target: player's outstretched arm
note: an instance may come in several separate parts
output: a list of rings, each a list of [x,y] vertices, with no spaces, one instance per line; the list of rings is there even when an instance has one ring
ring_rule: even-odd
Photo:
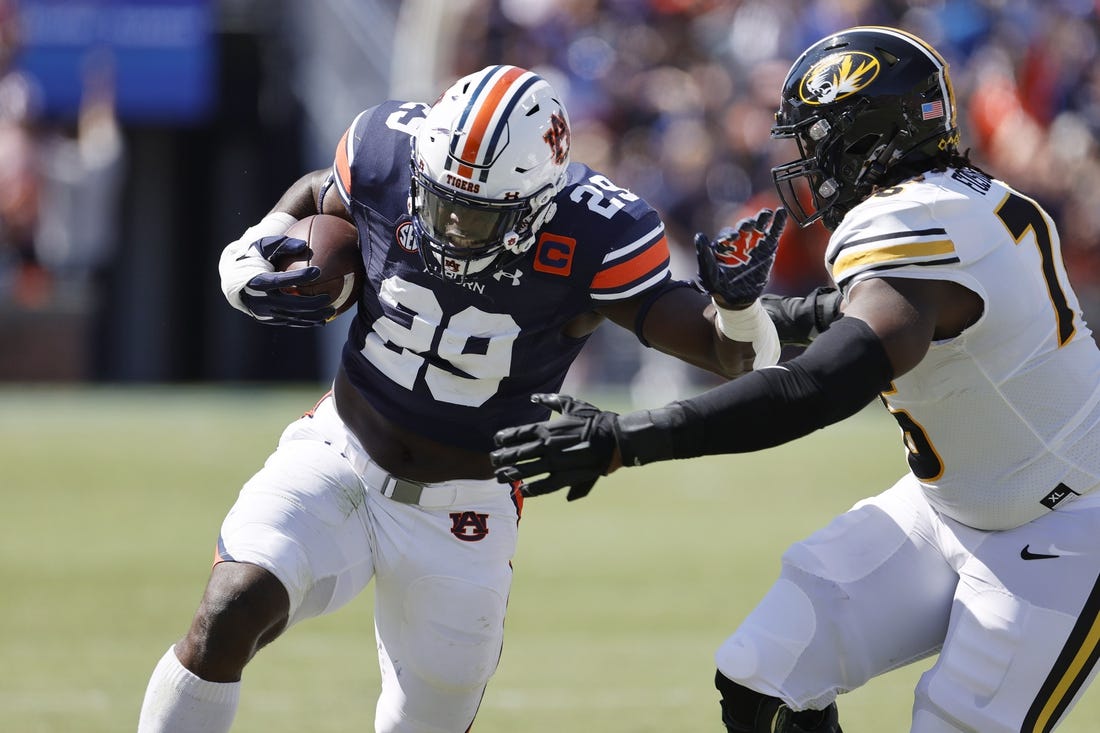
[[[774,212],[765,208],[754,217],[740,220],[735,226],[722,229],[712,242],[702,232],[695,235],[695,243],[699,268],[698,280],[701,288],[712,296],[716,309],[716,326],[732,338],[751,340],[756,352],[755,369],[777,363],[779,345],[807,346],[834,321],[841,317],[842,296],[836,288],[818,287],[805,296],[790,297],[763,293],[776,256],[780,239],[788,218],[788,212],[781,208]],[[773,327],[778,343],[772,337]]]
[[[780,238],[788,217],[788,212],[781,208],[776,211],[764,208],[754,217],[742,219],[732,227],[723,228],[712,241],[704,233],[696,233],[694,241],[697,257],[699,286],[712,297],[715,308],[715,327],[728,339],[751,343],[754,351],[753,369],[774,365],[779,359],[781,349],[777,331],[760,302],[760,297],[768,281],[777,252]]]
[[[536,423],[498,431],[495,438],[498,449],[492,453],[492,462],[497,468],[496,475],[501,482],[508,483],[542,474],[549,474],[542,481],[523,485],[524,496],[533,496],[568,488],[567,500],[572,501],[586,496],[600,476],[609,473],[619,467],[616,432],[617,413],[602,410],[591,404],[567,395],[555,394],[533,394],[531,400],[549,408],[563,417],[550,423]]]
[[[774,261],[778,239],[786,220],[786,210],[774,213],[766,209],[756,216],[724,229],[713,240],[702,234],[696,235],[695,241],[699,263],[699,276],[695,282],[671,281],[633,298],[612,303],[600,309],[601,315],[636,333],[644,344],[727,378],[735,377],[757,368],[775,363],[781,350],[776,330],[761,304],[760,297]]]
[[[529,497],[580,484],[579,498],[587,494],[598,477],[614,470],[619,464],[628,466],[705,455],[754,451],[785,443],[854,414],[871,402],[879,392],[887,388],[895,372],[882,341],[867,323],[857,318],[840,319],[799,356],[779,366],[756,371],[690,399],[674,402],[661,408],[617,415],[565,396],[538,397],[547,406],[584,404],[583,419],[535,424],[499,431],[494,438],[497,446],[490,457],[501,482],[528,481],[521,490]]]
[[[832,323],[843,316],[841,309],[843,300],[842,295],[836,288],[822,286],[814,289],[805,296],[783,296],[772,294],[765,294],[760,297],[760,303],[775,326],[780,343],[784,346],[807,346],[819,335],[828,329]]]

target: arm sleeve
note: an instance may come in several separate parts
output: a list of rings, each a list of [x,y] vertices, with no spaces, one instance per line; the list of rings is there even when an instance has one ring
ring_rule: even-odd
[[[888,387],[894,373],[881,341],[866,323],[853,317],[837,320],[828,331],[819,336],[803,354],[778,366],[755,371],[690,399],[672,403],[663,408],[633,412],[620,416],[616,423],[616,436],[624,465],[640,465],[661,460],[754,451],[783,444],[855,414]]]
[[[843,315],[840,310],[842,296],[838,289],[824,286],[816,288],[803,297],[794,297],[765,294],[759,300],[775,325],[781,345],[804,346],[809,345],[816,337],[828,329],[831,324]]]

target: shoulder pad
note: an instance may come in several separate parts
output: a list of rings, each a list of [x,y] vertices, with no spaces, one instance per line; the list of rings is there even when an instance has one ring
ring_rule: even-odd
[[[890,270],[909,265],[925,266],[960,262],[955,243],[942,223],[930,213],[928,203],[905,192],[891,196],[871,197],[850,211],[830,239],[826,254],[826,268],[833,279],[842,290],[858,275],[872,271]]]
[[[411,150],[409,138],[414,134],[423,120],[429,106],[423,103],[391,100],[365,110],[355,117],[337,145],[333,166],[333,172],[337,188],[346,204],[376,186],[389,184],[398,175],[402,175],[409,164]]]

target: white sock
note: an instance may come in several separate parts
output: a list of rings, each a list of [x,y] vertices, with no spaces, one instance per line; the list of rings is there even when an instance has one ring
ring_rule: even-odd
[[[138,725],[138,733],[228,733],[237,709],[240,692],[240,682],[230,683],[208,682],[194,675],[181,664],[175,654],[173,645],[161,659],[153,671],[145,695]]]

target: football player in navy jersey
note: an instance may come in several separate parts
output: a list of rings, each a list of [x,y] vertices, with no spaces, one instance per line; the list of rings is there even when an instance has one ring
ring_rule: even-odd
[[[914,690],[911,733],[1049,732],[1057,726],[1089,687],[1100,651],[1100,350],[1084,319],[1064,265],[1056,224],[1035,200],[975,167],[960,149],[955,98],[945,59],[922,39],[897,29],[859,26],[832,34],[811,45],[792,66],[784,82],[772,137],[795,139],[801,157],[772,169],[781,197],[801,224],[821,221],[831,233],[824,266],[845,295],[845,315],[800,355],[783,364],[764,368],[690,399],[619,416],[562,395],[540,395],[537,401],[567,413],[568,419],[502,431],[493,460],[508,483],[546,475],[521,489],[530,496],[596,479],[613,466],[763,449],[790,441],[846,418],[879,398],[900,427],[909,469],[892,487],[861,502],[783,554],[781,576],[716,654],[722,722],[729,733],[841,733],[836,697],[898,667],[936,655]],[[902,724],[877,723],[875,730],[903,730]]]
[[[382,680],[375,721],[376,731],[416,733],[469,730],[499,657],[522,499],[517,488],[497,483],[489,459],[493,433],[508,425],[547,418],[548,409],[531,401],[530,394],[556,390],[594,328],[606,319],[633,331],[641,342],[728,378],[777,360],[781,340],[807,340],[837,315],[835,296],[760,301],[787,213],[765,211],[710,240],[697,236],[701,289],[670,279],[668,246],[661,218],[644,201],[599,172],[569,160],[570,130],[566,110],[546,80],[520,67],[493,66],[459,80],[433,104],[389,101],[358,114],[339,143],[332,168],[308,174],[291,187],[266,217],[225,248],[220,264],[223,291],[232,306],[265,323],[294,326],[322,325],[334,314],[328,297],[290,294],[283,289],[315,280],[318,268],[276,273],[271,259],[300,252],[306,243],[283,235],[296,220],[321,212],[355,222],[367,278],[332,388],[306,416],[288,426],[266,464],[246,483],[221,528],[215,565],[189,631],[161,658],[148,685],[139,725],[141,732],[228,731],[237,707],[243,670],[256,651],[299,621],[335,611],[375,580],[375,625]]]

